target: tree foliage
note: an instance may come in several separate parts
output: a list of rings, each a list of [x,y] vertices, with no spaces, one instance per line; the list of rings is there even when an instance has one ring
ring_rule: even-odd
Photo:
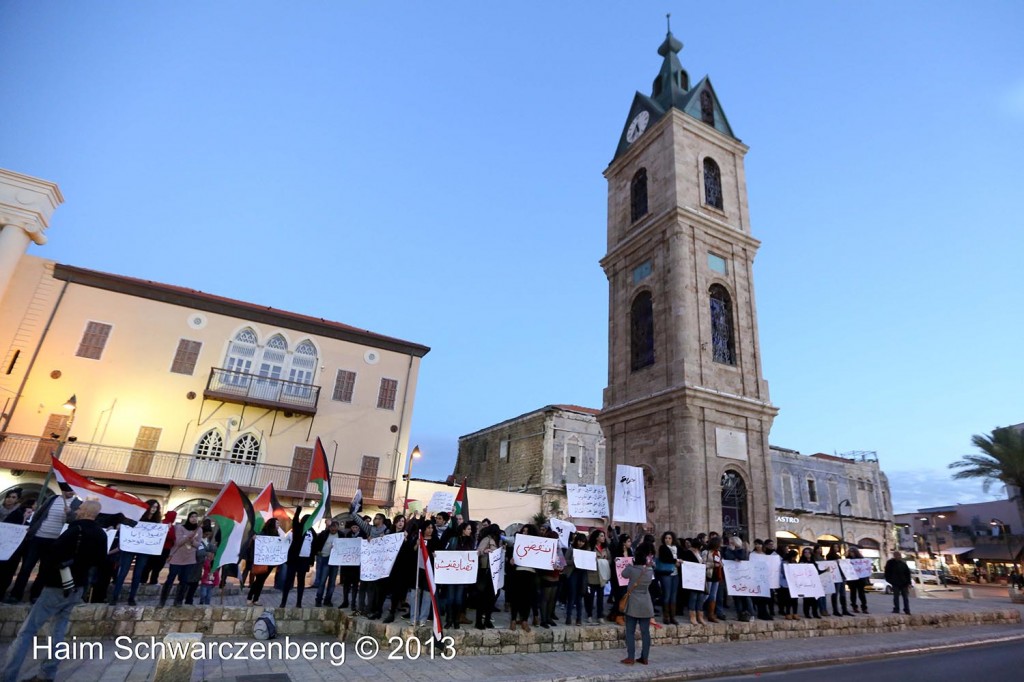
[[[972,444],[981,452],[963,455],[961,459],[950,464],[948,468],[956,470],[953,479],[982,479],[983,489],[987,492],[993,483],[1000,483],[1017,487],[1017,496],[1015,500],[1024,518],[1024,500],[1019,491],[1024,488],[1024,431],[1013,428],[1005,427],[994,429],[990,435],[972,435]]]

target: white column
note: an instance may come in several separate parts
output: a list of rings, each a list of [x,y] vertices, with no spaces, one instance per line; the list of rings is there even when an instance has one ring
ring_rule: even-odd
[[[26,251],[30,242],[41,245],[47,242],[45,234],[52,213],[64,200],[56,184],[43,180],[0,169],[0,302],[4,300],[5,293],[19,261]]]

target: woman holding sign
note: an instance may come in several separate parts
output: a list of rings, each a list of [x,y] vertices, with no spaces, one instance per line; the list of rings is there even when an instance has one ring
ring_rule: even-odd
[[[493,628],[492,613],[496,599],[489,558],[492,551],[499,550],[501,541],[501,528],[496,524],[490,524],[481,531],[477,548],[477,552],[479,556],[479,566],[476,586],[477,592],[476,629]]]
[[[272,567],[264,565],[253,565],[251,571],[251,579],[250,586],[246,601],[247,606],[260,606],[259,599],[264,585]],[[265,524],[258,535],[269,537],[279,537],[276,517],[272,517],[265,522]],[[254,556],[255,537],[250,540],[251,545],[248,556]]]
[[[644,543],[638,546],[634,559],[634,565],[628,566],[622,572],[623,577],[629,580],[625,601],[625,636],[627,656],[620,662],[627,665],[637,663],[647,665],[651,642],[650,631],[650,622],[654,615],[654,609],[648,588],[654,579],[654,571],[652,567],[654,550],[652,545]],[[641,656],[635,659],[635,630],[639,624],[642,641]]]
[[[599,529],[591,532],[589,540],[589,550],[596,553],[596,562],[598,570],[588,572],[588,595],[586,606],[588,617],[588,622],[598,623],[603,618],[604,596],[604,586],[610,581],[610,553],[606,543],[606,537],[605,532]],[[596,600],[596,620],[591,620],[595,610],[594,604]]]
[[[661,537],[661,541],[655,563],[655,574],[658,578],[661,586],[662,600],[662,624],[678,624],[674,617],[680,580],[678,564],[680,563],[675,534],[671,531],[665,531]]]

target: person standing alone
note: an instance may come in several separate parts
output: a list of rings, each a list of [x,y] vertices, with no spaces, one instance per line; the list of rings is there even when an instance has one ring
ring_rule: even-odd
[[[886,581],[892,586],[893,596],[893,613],[899,613],[899,601],[902,596],[904,614],[910,615],[909,602],[909,591],[912,580],[911,573],[909,568],[899,552],[894,552],[893,557],[885,565],[884,573]]]

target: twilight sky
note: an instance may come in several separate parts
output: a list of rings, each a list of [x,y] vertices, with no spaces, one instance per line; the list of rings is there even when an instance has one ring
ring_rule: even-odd
[[[755,275],[764,371],[779,412],[770,441],[805,453],[874,450],[890,477],[896,510],[989,499],[975,483],[952,483],[944,466],[970,450],[970,435],[1022,421],[1021,280],[1024,227],[1019,211],[1024,143],[1024,5],[1018,2],[664,2],[269,2],[265,0],[161,3],[0,0],[0,167],[58,182],[67,201],[54,216],[48,244],[30,252],[59,262],[184,286],[338,321],[429,345],[416,398],[411,439],[425,451],[413,475],[440,478],[452,471],[459,436],[554,402],[600,407],[607,376],[607,282],[598,264],[606,243],[606,183],[601,174],[611,159],[635,90],[650,91],[668,11],[692,83],[709,74],[735,133],[751,148],[745,164],[754,236],[762,240]]]

